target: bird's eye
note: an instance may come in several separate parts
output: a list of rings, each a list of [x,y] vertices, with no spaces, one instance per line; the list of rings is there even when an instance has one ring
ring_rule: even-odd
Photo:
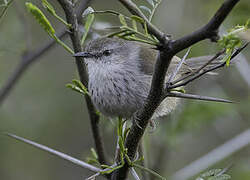
[[[111,50],[105,50],[104,52],[103,50],[103,55],[108,56],[111,54]]]

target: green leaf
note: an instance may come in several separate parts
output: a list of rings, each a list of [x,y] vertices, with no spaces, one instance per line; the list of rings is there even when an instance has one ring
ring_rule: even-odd
[[[86,94],[88,94],[88,92],[87,88],[83,85],[81,81],[76,79],[74,79],[72,80],[73,84],[74,84],[79,88]]]
[[[66,87],[73,89],[72,90],[77,92],[81,94],[85,94],[80,88],[74,85],[69,83],[70,84],[66,84]]]
[[[8,9],[14,0],[9,0],[7,3],[7,0],[3,3],[5,4],[0,5],[0,7],[4,7],[1,13],[0,14],[0,22],[2,19],[6,14]]]
[[[212,169],[202,174],[201,175],[200,177],[204,178],[208,177],[215,176],[223,170],[221,169]]]
[[[142,9],[146,11],[150,14],[152,13],[151,9],[147,8],[149,7],[143,6],[139,6],[141,10]]]
[[[95,165],[100,163],[96,160],[96,159],[89,157],[88,156],[86,160],[88,164]]]
[[[55,34],[55,30],[54,29],[49,21],[40,9],[36,6],[29,2],[26,2],[25,4],[27,9],[34,17],[47,33],[51,36]]]
[[[44,8],[50,12],[52,14],[56,14],[56,12],[52,5],[50,3],[49,4],[47,0],[42,0],[42,4]]]
[[[57,15],[55,10],[51,4],[46,0],[42,0],[43,7],[51,14],[60,21],[64,24],[69,28],[71,28],[71,24],[68,24],[64,19]]]
[[[130,18],[140,23],[144,23],[145,22],[144,19],[141,18],[141,17],[134,15],[133,14]]]
[[[226,174],[223,174],[218,176],[212,177],[210,177],[206,180],[226,180],[231,179],[231,176]]]
[[[148,0],[146,1],[154,7],[154,1],[152,0]]]
[[[93,8],[92,7],[88,7],[87,10],[86,8],[82,14],[83,19],[84,18],[88,16],[89,14],[93,14],[95,12]]]
[[[82,46],[87,36],[91,26],[93,24],[95,16],[94,15],[92,12],[94,12],[93,8],[89,7],[84,11],[83,15],[84,14],[85,14],[84,17],[86,17],[86,21],[84,26],[85,30],[84,34],[83,35],[81,41]],[[88,12],[85,12],[86,11]]]
[[[135,31],[139,31],[137,29],[137,22],[136,21],[132,19],[132,26]]]
[[[248,19],[245,25],[246,30],[247,29],[250,29],[250,19]]]
[[[119,13],[119,18],[120,22],[123,26],[127,27],[127,25],[124,15],[120,14]]]
[[[98,156],[94,148],[91,148],[91,152],[93,157],[96,159],[98,159]]]

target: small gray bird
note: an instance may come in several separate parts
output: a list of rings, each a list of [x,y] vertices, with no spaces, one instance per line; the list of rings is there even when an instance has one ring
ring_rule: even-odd
[[[88,89],[92,100],[95,106],[100,112],[109,117],[117,117],[130,118],[133,114],[135,112],[142,107],[149,93],[150,87],[154,66],[157,56],[158,51],[151,47],[137,42],[128,41],[117,38],[99,38],[88,43],[85,48],[85,52],[76,53],[74,56],[83,56],[85,64],[86,62],[89,79]],[[153,119],[166,115],[176,108],[177,102],[177,98],[166,98],[158,107],[152,118]],[[167,81],[171,73],[176,67],[180,60],[179,58],[175,56],[170,65],[166,78]],[[191,72],[192,68],[187,65],[183,65],[176,78],[180,77],[184,74]]]

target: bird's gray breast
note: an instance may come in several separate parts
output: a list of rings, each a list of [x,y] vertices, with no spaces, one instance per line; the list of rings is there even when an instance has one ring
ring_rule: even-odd
[[[123,67],[122,71],[121,68],[112,66],[103,67],[99,66],[91,66],[91,68],[88,68],[89,74],[89,91],[91,95],[91,99],[98,110],[102,113],[107,116],[114,117],[112,116],[130,117],[137,109],[141,108],[147,96],[149,91],[150,81],[150,76],[143,75],[134,73],[137,71],[132,71]]]

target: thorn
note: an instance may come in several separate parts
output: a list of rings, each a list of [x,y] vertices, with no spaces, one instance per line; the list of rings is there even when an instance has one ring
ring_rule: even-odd
[[[180,93],[172,92],[168,92],[165,97],[176,97],[190,99],[198,100],[211,101],[217,102],[230,103],[235,103],[235,102],[228,100],[220,98],[216,98],[207,96],[203,96],[191,94]]]

